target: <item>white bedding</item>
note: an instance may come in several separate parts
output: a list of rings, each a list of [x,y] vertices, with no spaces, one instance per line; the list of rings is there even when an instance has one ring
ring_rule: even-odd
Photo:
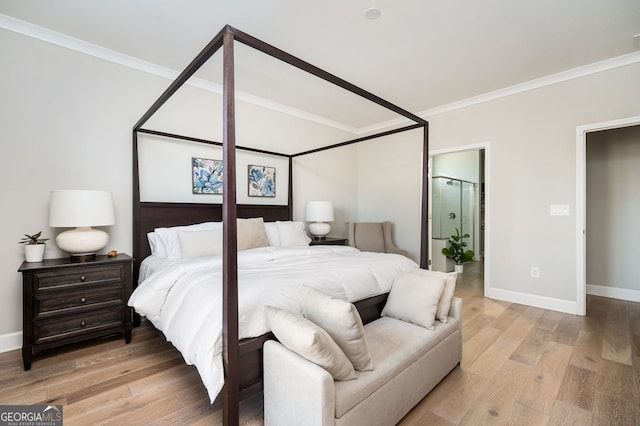
[[[361,252],[354,248],[345,246],[311,246],[307,247],[266,247],[238,252],[239,322],[239,338],[256,337],[269,331],[265,319],[264,306],[269,305],[295,312],[302,312],[299,290],[304,284],[353,302],[389,291],[394,278],[399,272],[419,267],[416,263],[401,255]],[[221,351],[222,307],[222,256],[209,257],[165,260],[162,264],[155,257],[142,263],[146,277],[129,299],[129,305],[152,322],[182,354],[186,362],[196,366],[212,402],[221,390],[224,379]]]

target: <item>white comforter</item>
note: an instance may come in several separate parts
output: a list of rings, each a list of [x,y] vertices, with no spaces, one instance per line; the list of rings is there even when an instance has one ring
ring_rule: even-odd
[[[299,290],[303,284],[314,287],[334,296],[351,301],[356,301],[389,291],[394,277],[401,271],[419,267],[416,263],[401,255],[362,252],[347,246],[312,246],[292,248],[268,247],[238,252],[239,322],[239,338],[256,337],[269,331],[264,314],[264,305],[276,306],[293,312],[302,312]],[[223,386],[222,345],[222,265],[221,256],[172,260],[167,262],[167,266],[148,276],[136,289],[129,300],[129,305],[152,322],[182,354],[186,362],[196,366],[212,402]]]

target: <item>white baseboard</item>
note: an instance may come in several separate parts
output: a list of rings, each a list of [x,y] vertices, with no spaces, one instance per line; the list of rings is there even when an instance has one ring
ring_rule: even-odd
[[[8,333],[0,336],[0,353],[12,351],[18,349],[22,348],[22,332],[16,332],[12,333]]]
[[[636,302],[640,302],[640,290],[627,289],[623,288],[596,285],[586,284],[586,290],[587,294],[618,299],[623,300]]]
[[[577,315],[577,304],[575,301],[571,301],[541,296],[501,289],[491,288],[486,288],[486,296],[490,298],[540,308],[567,313]]]

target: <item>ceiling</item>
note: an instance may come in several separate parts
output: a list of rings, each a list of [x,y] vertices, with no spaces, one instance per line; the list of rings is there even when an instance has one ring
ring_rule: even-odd
[[[182,70],[224,25],[228,24],[332,73],[416,114],[438,107],[553,74],[624,55],[639,53],[632,37],[640,32],[640,0],[484,0],[480,1],[370,0],[329,0],[313,2],[294,0],[249,1],[187,0],[0,0],[0,13],[136,58],[178,71]],[[334,88],[246,48],[238,48],[236,68],[239,89],[248,94],[340,122],[353,129],[361,129],[396,117],[376,107],[354,106],[353,96],[344,97]],[[197,75],[204,79],[219,82],[221,59],[216,59]],[[375,21],[365,18],[364,13],[370,6],[381,9],[381,17]]]

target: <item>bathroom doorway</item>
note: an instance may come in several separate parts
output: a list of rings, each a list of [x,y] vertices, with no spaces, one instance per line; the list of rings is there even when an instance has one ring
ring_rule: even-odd
[[[487,201],[487,161],[488,143],[484,144],[462,147],[452,150],[433,152],[430,158],[430,210],[429,215],[431,243],[430,269],[449,272],[453,270],[454,263],[442,254],[442,248],[446,246],[450,236],[456,234],[456,229],[463,235],[469,235],[462,240],[467,244],[466,249],[474,250],[474,260],[465,265],[462,277],[467,281],[473,281],[475,287],[479,286],[480,294],[484,293],[484,285],[488,272],[485,266],[486,250],[486,234],[488,222]]]

